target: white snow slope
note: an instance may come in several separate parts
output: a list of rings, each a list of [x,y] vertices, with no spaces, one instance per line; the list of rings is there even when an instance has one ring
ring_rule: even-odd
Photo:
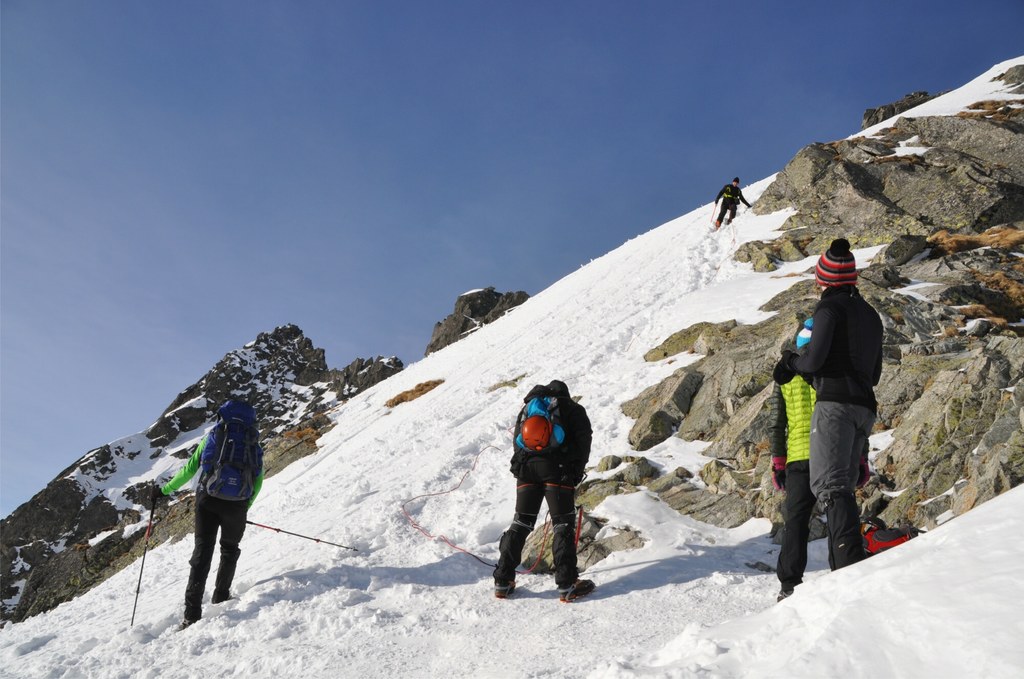
[[[493,563],[500,535],[513,517],[514,483],[508,472],[511,423],[529,386],[562,378],[587,408],[596,429],[591,463],[608,454],[628,455],[631,421],[619,411],[620,404],[697,356],[649,364],[641,356],[671,333],[700,321],[760,321],[759,305],[804,277],[814,258],[762,275],[730,260],[735,242],[773,238],[787,215],[740,215],[733,230],[710,231],[710,204],[626,243],[560,281],[502,319],[362,393],[335,412],[337,426],[319,441],[320,450],[267,481],[249,519],[358,548],[353,552],[254,527],[246,531],[232,601],[206,606],[203,621],[178,632],[192,539],[154,547],[146,557],[135,627],[128,628],[141,564],[133,565],[80,598],[0,631],[0,677],[632,677],[999,677],[1024,676],[1024,627],[1017,609],[1024,598],[1024,543],[1020,539],[1024,489],[1016,489],[904,546],[834,574],[827,573],[823,542],[812,543],[809,577],[792,598],[776,605],[777,580],[745,564],[777,559],[764,519],[727,531],[683,517],[646,492],[609,498],[595,511],[613,525],[634,525],[648,541],[642,549],[614,554],[585,573],[599,585],[594,595],[571,605],[558,604],[551,576],[521,575],[516,598],[502,602],[492,596],[490,568],[413,528],[405,516]],[[703,444],[671,439],[645,454],[663,467],[701,467]],[[1002,64],[966,86],[966,103],[1000,95],[1002,84],[990,79],[1023,58]],[[439,388],[390,410],[383,403],[400,392],[432,378],[446,380]],[[745,190],[752,200],[773,180],[769,177]],[[517,388],[490,388],[525,373]],[[955,113],[963,102],[939,112],[931,101],[930,115]],[[861,267],[878,251],[857,251]]]

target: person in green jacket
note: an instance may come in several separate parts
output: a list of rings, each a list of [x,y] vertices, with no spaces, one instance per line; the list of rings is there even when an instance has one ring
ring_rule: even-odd
[[[784,520],[777,572],[781,585],[778,601],[791,595],[797,585],[801,584],[807,561],[807,546],[810,528],[810,521],[816,501],[811,489],[809,464],[811,419],[816,399],[814,388],[801,376],[777,367],[773,375],[775,383],[769,402],[770,411],[769,424],[772,459],[772,482],[776,489],[786,493],[782,511]],[[810,340],[814,319],[806,319],[795,339],[797,348],[803,348]]]
[[[187,627],[202,618],[202,602],[219,530],[221,556],[211,603],[216,604],[231,598],[230,589],[241,551],[239,545],[245,529],[248,509],[254,502],[261,488],[264,475],[262,449],[259,444],[259,432],[255,426],[255,409],[245,401],[228,400],[218,409],[218,423],[206,434],[183,468],[159,490],[165,495],[172,495],[201,471],[197,489],[195,507],[195,546],[190,562],[190,573],[186,589],[184,617],[181,628]]]

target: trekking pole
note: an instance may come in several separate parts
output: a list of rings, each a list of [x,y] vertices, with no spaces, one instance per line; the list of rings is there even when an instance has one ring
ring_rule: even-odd
[[[582,522],[583,516],[583,505],[577,506],[578,513],[578,517],[576,529],[575,541],[574,546],[578,548],[578,544],[580,539]]]
[[[134,620],[141,587],[141,583],[148,546],[152,528],[153,516],[155,512],[156,490],[155,482],[151,482],[151,500],[150,513],[145,538],[144,552],[143,552],[135,598],[130,626],[134,626]]]
[[[356,548],[339,544],[292,532],[282,529],[262,524],[247,520],[246,523],[252,525],[277,532],[282,533],[325,544],[353,551],[358,551]]]

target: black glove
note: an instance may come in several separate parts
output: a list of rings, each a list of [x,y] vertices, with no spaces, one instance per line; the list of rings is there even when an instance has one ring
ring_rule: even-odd
[[[578,486],[585,479],[586,475],[585,468],[585,464],[578,464],[573,467],[572,474],[572,481],[574,486]]]
[[[784,359],[780,359],[773,371],[773,379],[777,384],[782,385],[789,383],[796,375],[786,364]]]
[[[792,350],[786,349],[782,351],[781,357],[781,361],[789,371],[796,373],[798,372],[793,364],[800,355]]]
[[[151,492],[150,496],[151,506],[155,506],[156,502],[164,496],[160,487],[156,482],[153,482],[151,488]]]

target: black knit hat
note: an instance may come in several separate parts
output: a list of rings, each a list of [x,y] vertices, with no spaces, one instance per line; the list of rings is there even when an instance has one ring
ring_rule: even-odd
[[[857,285],[857,274],[855,258],[850,249],[850,243],[845,239],[841,238],[833,241],[826,252],[820,257],[815,269],[815,277],[818,285],[826,286]]]
[[[737,177],[734,177],[733,181],[732,179],[732,182],[737,183],[741,182],[739,181],[741,180]]]

